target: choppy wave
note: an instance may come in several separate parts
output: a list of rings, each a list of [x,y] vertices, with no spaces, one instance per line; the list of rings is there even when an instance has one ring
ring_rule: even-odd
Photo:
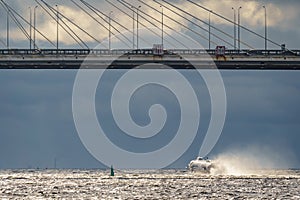
[[[268,198],[266,199],[276,198],[299,199],[300,183],[300,170],[259,170],[256,174],[246,175],[218,175],[195,173],[183,170],[137,170],[115,171],[115,176],[111,178],[109,170],[10,170],[0,171],[0,198],[37,199],[45,198],[86,199],[98,198],[109,199],[201,199],[216,198],[220,199],[239,198]]]

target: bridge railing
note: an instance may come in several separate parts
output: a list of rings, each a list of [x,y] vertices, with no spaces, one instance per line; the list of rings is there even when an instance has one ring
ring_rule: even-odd
[[[18,55],[22,56],[31,55],[39,55],[44,56],[42,55],[49,56],[53,55],[66,56],[89,55],[149,55],[153,55],[153,49],[134,49],[136,50],[128,49],[116,49],[112,50],[104,49],[49,49],[0,49],[0,56],[11,55],[9,56]],[[300,56],[300,50],[241,50],[237,50],[227,49],[224,51],[224,55],[234,55],[247,56],[264,55],[268,56],[285,55],[289,55]],[[202,49],[169,49],[164,51],[164,55],[172,55],[176,54],[181,55],[215,55],[215,49],[208,49],[210,50]]]

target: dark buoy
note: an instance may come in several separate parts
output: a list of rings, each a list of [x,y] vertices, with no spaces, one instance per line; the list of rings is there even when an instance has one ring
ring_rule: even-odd
[[[112,165],[110,171],[110,176],[114,176],[114,170]]]

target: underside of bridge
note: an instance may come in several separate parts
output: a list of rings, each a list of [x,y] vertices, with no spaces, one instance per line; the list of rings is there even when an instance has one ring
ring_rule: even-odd
[[[226,50],[221,54],[217,54],[215,50],[185,50],[175,49],[165,50],[161,54],[156,54],[153,49],[125,50],[100,50],[64,49],[56,50],[46,49],[42,50],[17,49],[5,50],[0,51],[0,69],[134,69],[132,68],[141,69],[214,69],[247,70],[300,70],[300,50],[289,51],[275,50]]]

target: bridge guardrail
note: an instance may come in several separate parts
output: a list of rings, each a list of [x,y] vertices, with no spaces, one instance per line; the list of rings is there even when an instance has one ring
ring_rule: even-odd
[[[153,49],[134,49],[136,50],[128,49],[117,49],[113,50],[103,49],[48,49],[0,49],[0,55],[19,55],[23,56],[28,55],[61,55],[59,56],[68,55],[75,55],[73,56],[82,55],[125,55],[123,54],[132,55],[153,55]],[[259,55],[263,56],[264,55],[268,56],[285,55],[289,55],[300,56],[300,50],[241,50],[237,50],[225,49],[225,55],[229,55],[252,56]],[[181,55],[215,55],[215,49],[208,49],[210,50],[202,49],[169,49],[164,51],[164,55],[172,55],[176,54]]]

